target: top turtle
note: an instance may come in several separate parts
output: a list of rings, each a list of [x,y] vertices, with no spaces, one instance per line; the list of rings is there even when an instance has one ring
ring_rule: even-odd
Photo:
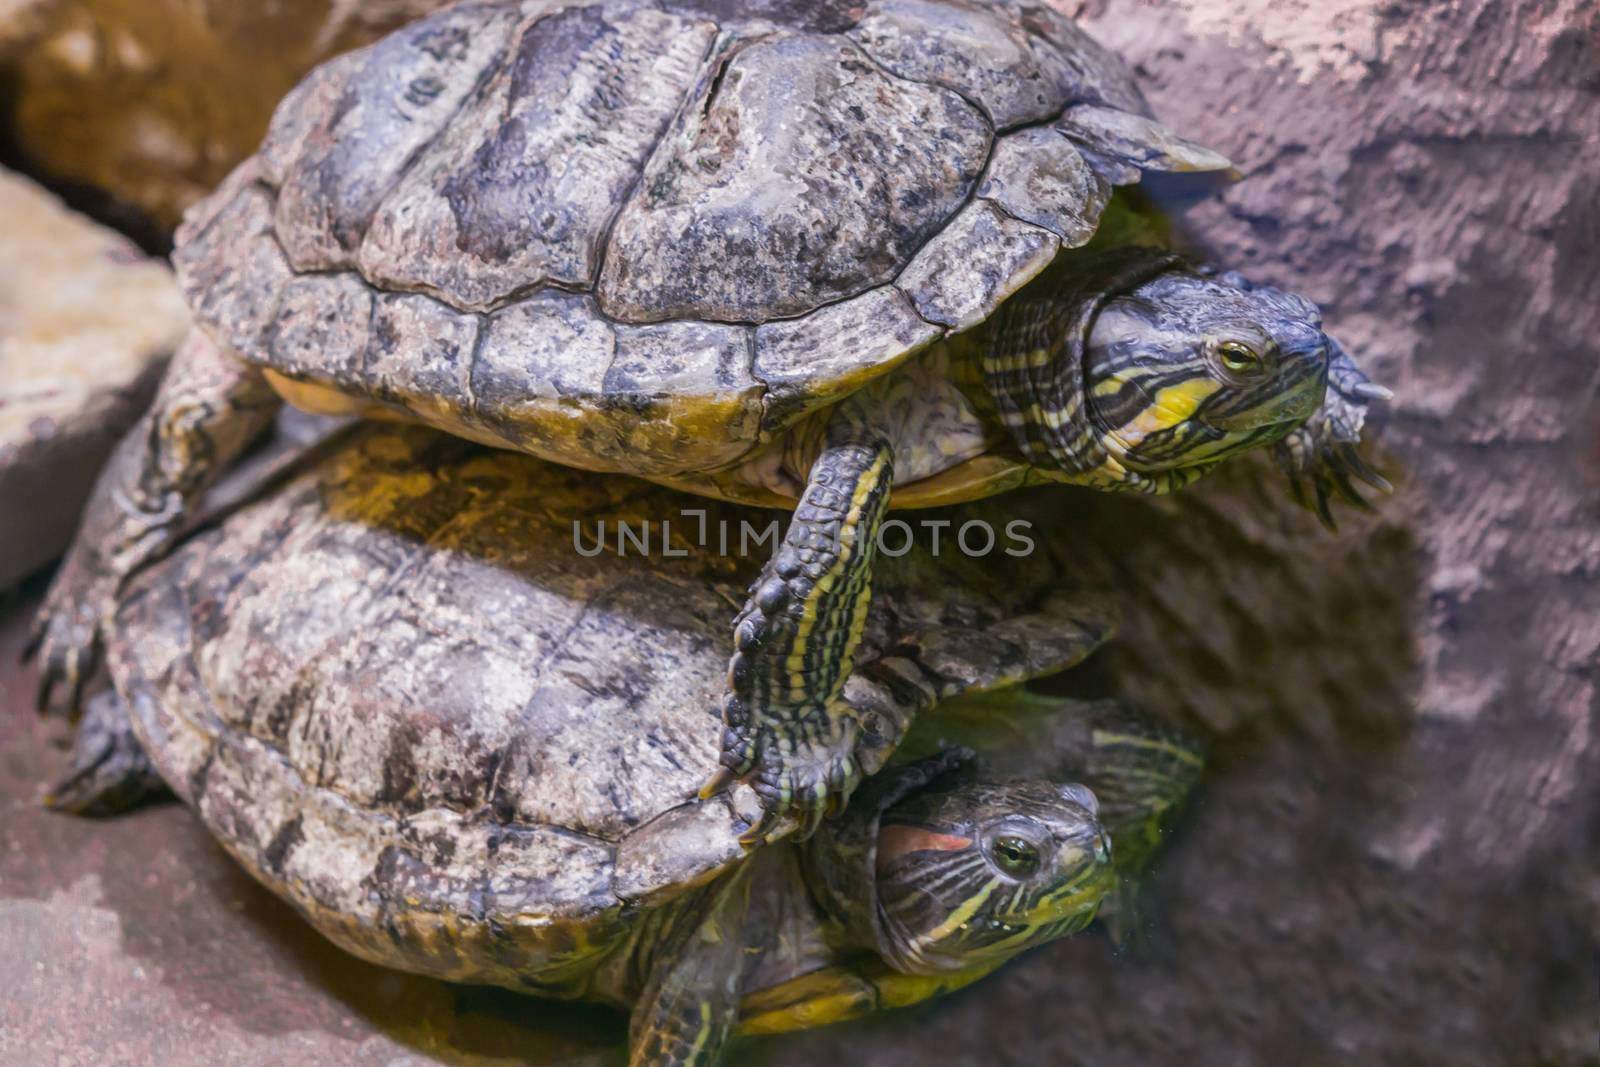
[[[151,411],[110,464],[41,618],[45,692],[65,678],[75,693],[122,578],[169,545],[196,495],[284,399],[314,412],[394,415],[585,469],[636,474],[701,493],[798,508],[786,536],[736,619],[721,773],[707,788],[750,779],[771,815],[838,802],[856,780],[857,723],[840,696],[863,621],[877,532],[887,505],[941,505],[1043,480],[1158,493],[1187,484],[1229,454],[1274,441],[1293,472],[1311,471],[1319,505],[1367,471],[1354,454],[1367,399],[1381,394],[1326,334],[1310,301],[1186,264],[1159,248],[1089,246],[1114,189],[1149,172],[1228,172],[1228,161],[1156,124],[1124,66],[1059,13],[1017,0],[656,0],[484,0],[455,5],[316,70],[281,104],[261,149],[185,220],[174,258],[199,327],[175,362]]]

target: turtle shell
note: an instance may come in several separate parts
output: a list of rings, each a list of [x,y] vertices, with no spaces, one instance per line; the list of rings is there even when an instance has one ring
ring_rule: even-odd
[[[367,426],[348,444],[137,578],[119,610],[109,653],[113,676],[156,767],[240,863],[346,948],[380,962],[440,976],[558,992],[649,907],[711,877],[741,856],[738,837],[760,810],[748,786],[704,801],[696,793],[717,766],[729,606],[741,598],[740,522],[761,531],[773,516],[697,500],[626,479],[599,479],[418,427]],[[906,719],[943,696],[1006,685],[1073,665],[1108,635],[1113,618],[1103,601],[1059,592],[1066,563],[1045,546],[1027,557],[964,558],[930,561],[924,548],[882,560],[857,672],[845,690],[868,730],[867,770],[881,764]],[[601,523],[610,548],[592,554]],[[618,552],[619,522],[633,533]]]
[[[1228,162],[1156,125],[1122,63],[1044,5],[982,0],[659,0],[504,0],[457,4],[315,70],[281,103],[262,146],[181,228],[174,260],[201,325],[284,383],[308,384],[418,417],[454,432],[591,469],[662,475],[728,467],[791,422],[844,396],[922,347],[980,322],[1059,253],[1091,238],[1112,186],[1137,180],[1142,170],[1223,170]]]

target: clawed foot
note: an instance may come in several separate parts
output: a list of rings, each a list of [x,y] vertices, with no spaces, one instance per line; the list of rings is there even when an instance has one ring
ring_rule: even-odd
[[[107,689],[89,701],[75,738],[68,774],[47,792],[44,803],[53,810],[74,814],[97,816],[111,815],[129,811],[149,799],[163,794],[166,788],[134,734],[124,706],[115,691]]]
[[[859,729],[852,717],[832,718],[820,709],[795,723],[800,739],[765,728],[748,734],[730,726],[725,732],[721,767],[701,792],[703,797],[717,794],[738,781],[748,781],[762,805],[762,815],[739,839],[747,850],[783,835],[788,818],[796,819],[795,840],[803,840],[813,835],[824,820],[842,811],[863,776],[854,755]]]
[[[1372,402],[1392,400],[1393,392],[1369,380],[1344,352],[1336,347],[1330,366],[1328,389],[1322,408],[1276,446],[1276,457],[1289,476],[1291,491],[1297,502],[1315,513],[1328,530],[1337,530],[1329,500],[1339,498],[1365,511],[1374,510],[1352,481],[1358,481],[1382,493],[1392,492],[1393,486],[1361,457],[1358,447],[1368,408]]]
[[[730,661],[720,768],[702,790],[703,798],[727,789],[734,781],[749,781],[760,799],[764,813],[741,838],[746,847],[773,839],[785,830],[785,816],[795,816],[800,837],[809,836],[831,811],[841,810],[862,775],[854,753],[861,726],[842,695],[866,621],[875,538],[893,479],[892,451],[886,442],[848,422],[842,424],[840,443],[830,444],[813,465],[806,488],[782,544],[749,591],[749,598],[734,623],[734,653]]]
[[[63,712],[75,718],[80,706],[83,689],[98,665],[103,611],[107,599],[94,583],[73,582],[70,560],[57,577],[39,611],[23,653],[23,660],[36,659],[39,667],[39,681],[35,702],[39,713]]]

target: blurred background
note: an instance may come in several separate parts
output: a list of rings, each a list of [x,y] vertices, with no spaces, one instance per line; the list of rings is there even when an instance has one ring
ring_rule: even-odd
[[[1290,503],[1268,460],[1244,461],[1168,500],[1054,491],[1017,506],[1082,538],[1084,567],[1127,592],[1120,638],[1065,682],[1072,692],[1125,694],[1206,734],[1214,763],[1147,889],[1144,928],[1125,948],[1098,932],[1046,947],[949,1000],[847,1026],[736,1047],[737,1064],[1600,1064],[1600,704],[1595,693],[1600,624],[1600,11],[1586,0],[1052,0],[1133,63],[1160,118],[1235,159],[1246,179],[1186,213],[1184,229],[1219,262],[1315,299],[1347,348],[1398,398],[1377,412],[1372,456],[1399,488],[1371,517],[1346,511],[1337,537]],[[28,478],[39,511],[0,517],[0,587],[34,573],[0,608],[0,1063],[546,1064],[618,1061],[620,1016],[384,972],[341,955],[233,866],[180,807],[168,805],[102,824],[44,813],[39,787],[62,767],[64,728],[32,717],[32,673],[15,665],[29,615],[72,518],[44,506],[86,488],[97,457],[137,410],[185,323],[161,258],[180,213],[254,148],[275,102],[313,64],[437,6],[424,0],[0,0],[0,374],[53,358],[85,369],[73,388],[0,413],[0,479]],[[55,441],[48,466],[27,452],[41,437]]]

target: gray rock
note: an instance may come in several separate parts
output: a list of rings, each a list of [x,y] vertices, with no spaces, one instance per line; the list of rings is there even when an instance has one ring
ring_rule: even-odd
[[[188,317],[170,272],[119,236],[65,209],[55,198],[25,179],[0,169],[0,517],[0,591],[53,558],[66,546],[98,469],[121,434],[132,424],[153,392],[160,370],[188,327]]]

